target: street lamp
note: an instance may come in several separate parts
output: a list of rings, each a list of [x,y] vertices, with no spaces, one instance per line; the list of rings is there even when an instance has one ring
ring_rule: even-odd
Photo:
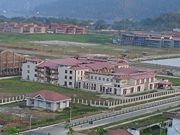
[[[72,114],[72,108],[70,106],[70,113],[69,116],[70,114],[69,120],[71,124]]]
[[[32,119],[32,115],[30,115],[30,124],[29,122],[30,126],[29,124],[30,128],[29,128],[31,131]]]

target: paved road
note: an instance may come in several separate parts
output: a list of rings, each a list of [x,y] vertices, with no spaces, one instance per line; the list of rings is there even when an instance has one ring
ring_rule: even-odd
[[[120,120],[124,120],[128,118],[132,118],[138,116],[144,115],[145,114],[154,112],[158,110],[167,109],[167,108],[176,106],[180,105],[180,97],[173,97],[175,98],[165,99],[161,101],[157,101],[149,103],[146,103],[142,105],[139,105],[132,107],[122,109],[121,112],[119,111],[108,113],[104,113],[92,116],[86,118],[76,119],[78,120],[73,120],[72,123],[75,124],[81,122],[85,124],[78,125],[73,127],[75,131],[76,130],[79,131],[87,129],[93,128],[104,125],[120,121]],[[61,123],[63,124],[59,124],[52,126],[46,127],[39,129],[35,129],[34,131],[40,135],[44,133],[47,135],[49,133],[52,135],[66,135],[67,131],[68,130],[64,129],[65,124]],[[93,124],[88,124],[90,123],[86,122],[92,119],[94,121]],[[108,116],[108,115],[111,116],[106,118],[103,116]],[[22,134],[25,135],[29,135],[26,133]],[[30,135],[34,135],[36,134],[32,134]],[[130,111],[132,112],[127,112]],[[97,119],[100,118],[99,120]],[[145,109],[142,109],[143,108]],[[125,113],[122,113],[123,112]]]

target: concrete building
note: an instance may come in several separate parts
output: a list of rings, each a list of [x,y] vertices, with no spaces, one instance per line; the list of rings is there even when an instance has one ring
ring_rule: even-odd
[[[22,68],[22,79],[25,80],[36,82],[37,80],[37,74],[36,65],[42,62],[42,60],[40,59],[32,58],[28,58],[27,57],[26,62],[23,63]]]
[[[21,73],[22,63],[26,61],[26,57],[24,55],[18,54],[10,50],[3,50],[5,51],[1,51],[0,54],[0,76],[7,76],[20,75]]]
[[[72,99],[64,95],[60,94],[56,92],[46,90],[42,90],[34,93],[32,93],[27,95],[26,98],[26,105],[30,107],[39,108],[45,109],[46,110],[55,111],[62,110],[69,107],[69,104],[71,100]]]
[[[125,33],[122,33],[120,37],[116,39],[113,39],[113,43],[116,44],[126,45],[143,46],[148,47],[165,48],[180,48],[180,35],[177,33],[170,33],[166,34],[156,33],[136,32],[129,32]]]
[[[71,88],[78,88],[83,90],[101,93],[107,94],[118,95],[124,95],[133,94],[138,92],[142,92],[146,90],[151,90],[157,87],[157,81],[155,77],[156,74],[153,71],[130,68],[128,64],[125,60],[119,59],[103,59],[91,57],[81,57],[75,58],[70,58],[49,60],[37,63],[29,62],[24,63],[22,67],[23,67],[22,72],[22,79],[31,81],[35,81],[43,83],[49,83],[66,87]]]
[[[152,90],[156,87],[157,81],[155,78],[155,73],[152,71],[147,71],[139,70],[132,68],[118,68],[120,69],[116,69],[111,72],[103,72],[99,73],[89,72],[86,73],[86,79],[81,81],[81,86],[80,88],[85,90],[98,92],[100,93],[116,95],[127,95],[145,91],[148,90]]]

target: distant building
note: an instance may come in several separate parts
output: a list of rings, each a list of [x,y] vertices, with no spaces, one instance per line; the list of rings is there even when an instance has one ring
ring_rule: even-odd
[[[3,50],[5,51],[1,51],[0,54],[0,76],[6,76],[21,75],[22,64],[26,61],[26,57],[24,55],[18,54],[10,50]]]
[[[113,39],[113,43],[115,44],[128,45],[141,46],[148,47],[165,48],[180,48],[180,34],[176,33],[164,34],[155,33],[137,32],[128,32],[126,33],[122,33],[120,37],[118,38]]]
[[[62,110],[69,107],[69,104],[71,100],[72,99],[64,95],[60,94],[56,92],[46,90],[42,90],[34,93],[32,93],[27,95],[26,98],[26,105],[30,107],[39,108],[45,109],[46,110],[55,111]]]

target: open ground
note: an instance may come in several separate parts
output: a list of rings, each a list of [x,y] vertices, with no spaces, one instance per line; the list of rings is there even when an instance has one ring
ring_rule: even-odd
[[[145,55],[155,56],[157,55],[178,54],[180,50],[178,49],[167,49],[155,48],[157,49],[152,48],[129,46],[112,45],[112,36],[91,34],[89,35],[73,35],[51,34],[22,34],[4,33],[0,33],[0,49],[11,49],[16,51],[17,52],[30,55],[36,55],[42,57],[48,58],[55,57],[62,57],[78,55],[97,54],[101,54],[117,56],[126,55],[130,58],[133,58],[142,57]]]

